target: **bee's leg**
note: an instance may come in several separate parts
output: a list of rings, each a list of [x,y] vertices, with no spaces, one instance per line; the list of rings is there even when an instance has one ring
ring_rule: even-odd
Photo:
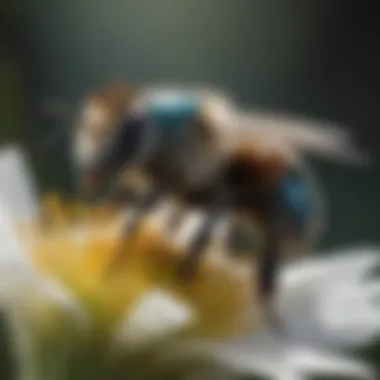
[[[264,244],[262,254],[259,260],[258,277],[258,287],[259,295],[262,299],[265,313],[270,325],[282,333],[284,329],[275,309],[275,298],[278,288],[278,273],[281,256],[281,248],[283,230],[282,225],[283,205],[281,192],[276,190],[270,196],[269,205],[265,221]]]
[[[135,232],[144,216],[154,207],[161,198],[166,190],[166,186],[164,184],[160,184],[150,189],[144,194],[137,197],[133,205],[132,210],[132,215],[125,225],[123,231],[123,236],[128,237]]]
[[[199,262],[204,251],[211,239],[218,222],[230,205],[229,197],[224,194],[220,194],[216,201],[212,205],[203,222],[199,231],[192,242],[185,258],[181,264],[179,270],[179,275],[185,279],[191,279],[195,275]]]
[[[143,218],[157,202],[161,197],[164,193],[166,187],[161,184],[151,189],[146,193],[137,198],[133,208],[132,209],[132,217],[128,219],[124,226],[123,224],[122,231],[122,240],[127,239],[135,232]],[[123,249],[121,248],[115,253],[109,268],[108,274],[112,274],[119,264],[124,255]]]
[[[166,225],[166,229],[169,234],[175,233],[179,227],[184,215],[185,209],[182,203],[180,204],[176,204],[172,213],[170,214],[169,219]]]

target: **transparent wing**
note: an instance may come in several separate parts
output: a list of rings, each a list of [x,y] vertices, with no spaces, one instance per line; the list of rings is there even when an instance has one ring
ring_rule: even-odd
[[[336,124],[320,122],[310,119],[286,115],[257,111],[259,112],[248,112],[236,113],[234,124],[236,138],[235,139],[235,144],[244,143],[244,144],[261,145],[263,150],[267,149],[273,151],[277,151],[290,159],[293,159],[301,154],[308,153],[346,163],[365,164],[369,162],[369,156],[360,151],[356,145],[352,134],[349,130]]]

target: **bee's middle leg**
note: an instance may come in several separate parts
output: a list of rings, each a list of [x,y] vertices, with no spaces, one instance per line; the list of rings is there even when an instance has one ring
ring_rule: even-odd
[[[160,199],[163,195],[166,187],[160,184],[147,191],[147,193],[143,194],[136,198],[135,204],[132,207],[132,217],[123,225],[121,235],[122,233],[122,245],[124,240],[124,239],[128,239],[138,228],[143,218]],[[124,251],[122,247],[115,253],[109,268],[108,274],[112,274],[119,265],[121,260],[124,256]]]
[[[182,221],[186,210],[183,204],[181,202],[180,204],[176,204],[170,215],[168,220],[165,226],[166,230],[169,234],[172,234],[176,232],[181,224]]]
[[[136,231],[140,224],[142,220],[157,203],[165,193],[166,186],[159,184],[148,190],[146,193],[145,193],[136,197],[136,198],[132,205],[132,214],[131,218],[127,220],[124,227],[122,232],[124,237],[128,237]]]
[[[199,230],[192,241],[184,259],[181,263],[179,269],[180,278],[189,279],[193,278],[205,249],[212,238],[214,232],[221,217],[223,217],[230,204],[228,197],[222,195],[217,200],[211,207],[211,208],[204,219]]]

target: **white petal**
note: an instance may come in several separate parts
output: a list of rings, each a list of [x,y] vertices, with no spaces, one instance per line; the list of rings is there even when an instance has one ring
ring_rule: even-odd
[[[8,206],[4,200],[0,197],[0,270],[4,270],[4,268],[17,263],[26,263],[26,257],[24,253],[20,243],[17,239],[14,229],[13,224],[14,220]],[[3,279],[0,275],[0,284]]]
[[[375,302],[375,303],[379,303],[380,299],[380,281],[373,281],[369,282],[366,282],[366,283],[362,290],[364,294],[365,294],[367,298]]]
[[[329,335],[342,344],[353,346],[359,346],[369,343],[380,336],[380,305],[374,302],[373,293],[375,286],[377,291],[380,289],[379,282],[375,283],[365,282],[361,282],[350,284],[343,284],[333,289],[328,293],[321,293],[318,300],[316,298],[316,316],[323,327],[324,325],[325,335]]]
[[[115,339],[124,344],[135,347],[154,342],[163,337],[167,336],[179,331],[194,322],[195,318],[194,312],[190,306],[176,299],[171,295],[159,290],[155,290],[144,295],[128,313],[121,325],[117,330],[115,335]]]
[[[16,307],[26,299],[33,298],[33,295],[42,295],[61,306],[62,308],[71,312],[76,316],[81,319],[83,318],[83,313],[71,296],[68,295],[66,291],[53,281],[48,279],[37,272],[28,261],[26,253],[18,240],[13,228],[13,219],[8,208],[0,198],[0,307]]]
[[[1,288],[0,303],[0,310],[8,321],[9,337],[17,365],[17,369],[20,373],[20,378],[31,380],[39,380],[45,378],[51,378],[60,379],[66,368],[70,355],[74,355],[75,350],[85,337],[90,321],[85,311],[68,292],[56,283],[40,276],[30,268],[21,263],[13,265],[10,272],[0,274],[3,278],[2,285],[7,285]],[[53,328],[49,321],[50,316],[54,317]],[[47,354],[49,359],[45,360]]]
[[[12,216],[18,220],[29,220],[35,218],[38,212],[37,192],[28,162],[21,149],[17,146],[8,146],[0,149],[0,198],[4,200],[8,206]]]
[[[3,301],[1,310],[8,322],[8,336],[20,376],[19,378],[31,380],[50,379],[63,379],[70,360],[86,337],[86,333],[89,326],[89,320],[86,314],[70,295],[66,293],[55,284],[32,276],[25,276],[22,286],[17,289],[21,292],[4,304]],[[15,296],[15,289],[11,293]]]
[[[18,363],[17,368],[21,371],[20,378],[31,380],[39,380],[43,378],[53,378],[58,379],[67,364],[66,360],[73,350],[81,335],[88,326],[89,320],[85,312],[71,295],[57,283],[39,274],[28,262],[24,253],[12,229],[12,219],[6,211],[6,207],[0,207],[0,309],[8,320],[9,338],[13,348],[16,360]],[[53,312],[56,319],[56,328],[52,331],[45,325],[46,315]],[[48,364],[44,356],[44,343],[48,340],[50,349]],[[50,345],[54,343],[54,350]]]
[[[334,352],[311,349],[306,346],[295,345],[270,335],[264,334],[256,337],[244,338],[238,341],[228,343],[192,342],[188,342],[174,348],[173,352],[178,356],[198,357],[202,356],[218,362],[228,370],[241,375],[259,375],[273,380],[308,379],[308,375],[318,374],[325,375],[351,376],[355,378],[371,379],[373,375],[370,367],[357,360],[339,355]]]
[[[331,252],[321,258],[318,254],[316,258],[310,258],[289,266],[284,269],[281,275],[281,286],[285,289],[293,290],[300,287],[317,284],[319,286],[328,283],[329,287],[331,281],[341,281],[343,277],[350,280],[363,276],[367,271],[380,263],[380,248],[359,247]]]
[[[292,338],[302,342],[323,346],[327,345],[354,348],[370,343],[380,335],[380,305],[375,302],[375,297],[380,295],[380,282],[374,280],[370,281],[366,275],[379,264],[380,254],[380,249],[370,248],[358,248],[335,252],[330,256],[305,260],[301,265],[296,264],[284,270],[278,305],[280,313]]]
[[[366,379],[372,379],[374,374],[371,368],[367,365],[362,363],[358,360],[348,357],[342,357],[333,352],[312,350],[302,347],[298,350],[296,350],[289,355],[289,360],[292,361],[292,366],[296,367],[301,372],[311,374],[325,374],[341,376],[351,376]]]

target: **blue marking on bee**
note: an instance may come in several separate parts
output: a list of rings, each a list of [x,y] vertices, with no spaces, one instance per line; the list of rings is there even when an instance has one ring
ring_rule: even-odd
[[[284,179],[282,183],[281,189],[284,199],[285,212],[291,220],[301,227],[307,222],[310,216],[311,210],[310,195],[308,185],[302,178],[297,177],[293,175],[287,175]]]
[[[190,96],[184,96],[173,94],[152,100],[148,107],[148,113],[150,120],[160,127],[159,128],[170,136],[175,136],[173,137],[181,136],[185,133],[188,125],[188,121],[194,116],[196,115],[199,109],[199,104],[197,98]]]

